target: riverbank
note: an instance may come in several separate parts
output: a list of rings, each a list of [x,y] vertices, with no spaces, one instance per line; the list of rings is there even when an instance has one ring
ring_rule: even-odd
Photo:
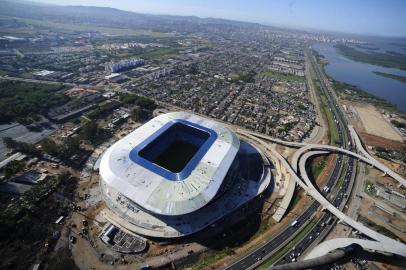
[[[319,63],[328,63],[322,68],[332,81],[336,80],[336,86],[340,92],[342,97],[363,102],[368,102],[390,112],[405,115],[406,113],[406,82],[378,74],[376,72],[384,73],[399,76],[406,77],[406,71],[398,69],[382,67],[352,60],[340,54],[333,44],[321,43],[317,43],[311,46],[313,50],[317,51],[317,56],[320,60]],[[381,50],[389,50],[391,47],[382,47]],[[347,88],[349,91],[340,91]],[[343,83],[340,86],[337,82]]]
[[[403,70],[406,70],[406,55],[398,53],[390,52],[392,53],[385,53],[371,52],[369,53],[358,50],[346,45],[340,44],[333,46],[337,49],[338,53],[354,61],[361,62],[384,67],[395,68]]]
[[[397,75],[389,73],[380,72],[376,71],[373,71],[373,73],[378,75],[381,76],[397,80],[401,82],[402,82],[406,83],[406,77],[404,76]]]
[[[337,80],[333,78],[326,72],[325,68],[329,63],[327,59],[322,55],[318,53],[318,57],[322,59],[321,63],[323,64],[321,66],[324,73],[329,79],[332,83],[338,97],[341,99],[370,104],[386,111],[397,114],[404,119],[406,119],[406,113],[398,109],[395,105],[384,99],[371,94],[357,86],[344,82]]]
[[[333,84],[333,88],[334,88],[339,98],[341,99],[353,101],[370,104],[386,111],[397,114],[406,120],[406,114],[398,109],[397,107],[386,100],[382,98],[373,95],[354,85],[339,81],[336,80],[328,76],[330,80],[331,80]]]

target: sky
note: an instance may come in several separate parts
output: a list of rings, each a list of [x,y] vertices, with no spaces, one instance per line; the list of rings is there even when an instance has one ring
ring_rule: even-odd
[[[39,2],[63,5],[82,5],[112,7],[130,11],[155,14],[188,15],[193,15],[201,17],[208,17],[221,18],[260,23],[264,24],[301,29],[315,29],[351,33],[406,37],[406,0],[33,0]]]

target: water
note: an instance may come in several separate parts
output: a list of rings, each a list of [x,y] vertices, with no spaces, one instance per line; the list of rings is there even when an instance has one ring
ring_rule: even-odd
[[[348,83],[357,86],[363,90],[375,96],[380,97],[388,101],[402,111],[406,113],[406,83],[401,82],[393,79],[374,74],[373,71],[376,71],[404,76],[406,77],[406,71],[393,68],[389,68],[353,61],[339,54],[331,44],[320,43],[313,45],[313,48],[325,57],[330,62],[326,65],[325,70],[328,75],[336,80]],[[381,51],[390,50],[394,51],[393,47],[389,49],[383,44],[375,44],[369,46],[379,46]]]

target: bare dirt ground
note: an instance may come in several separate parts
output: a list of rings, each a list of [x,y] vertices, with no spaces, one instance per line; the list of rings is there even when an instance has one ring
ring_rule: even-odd
[[[327,182],[329,173],[333,170],[334,164],[336,157],[333,155],[329,155],[327,159],[327,163],[319,175],[316,180],[316,183],[318,187],[321,187]]]
[[[389,168],[397,173],[403,177],[406,177],[406,166],[402,164],[395,162],[389,161],[385,159],[375,156],[374,157],[375,159]]]
[[[286,87],[286,83],[280,82],[282,83],[277,83],[273,85],[271,90],[275,92],[284,93],[285,93],[287,88]]]
[[[404,195],[406,195],[406,189],[402,187],[399,187],[398,182],[394,180],[394,179],[387,175],[385,176],[383,176],[382,172],[378,171],[379,170],[372,168],[370,168],[368,169],[367,178],[371,178],[375,180],[375,181],[383,186],[385,186],[394,190]]]
[[[347,111],[350,115],[352,119],[355,124],[354,126],[359,129],[360,132],[369,134],[373,136],[381,137],[386,139],[399,142],[403,142],[403,138],[401,136],[387,120],[383,116],[373,105],[353,102],[348,102],[343,102],[347,107]]]
[[[406,150],[406,143],[387,139],[377,136],[363,132],[361,132],[360,135],[367,145],[376,146],[382,146],[388,149],[397,150]]]

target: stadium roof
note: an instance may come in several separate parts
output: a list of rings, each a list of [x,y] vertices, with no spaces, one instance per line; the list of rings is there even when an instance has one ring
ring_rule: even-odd
[[[195,115],[183,112],[176,112],[159,115],[117,142],[107,150],[103,156],[100,167],[100,174],[104,182],[147,211],[163,215],[180,215],[190,213],[204,206],[214,198],[236,155],[240,145],[239,140],[236,135],[220,123]]]

